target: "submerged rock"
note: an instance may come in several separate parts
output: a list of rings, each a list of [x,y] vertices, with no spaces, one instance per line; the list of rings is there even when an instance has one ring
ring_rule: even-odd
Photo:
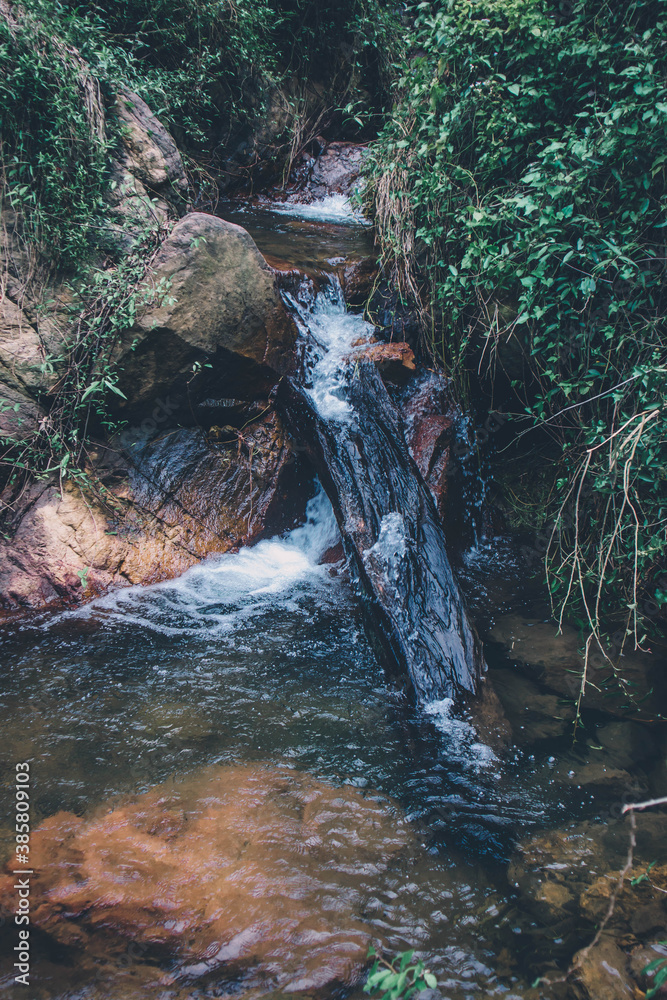
[[[573,996],[580,1000],[629,1000],[637,996],[628,972],[628,957],[618,946],[612,937],[603,935],[597,945],[591,949],[578,954],[574,961],[576,971],[572,978]]]
[[[619,887],[619,875],[627,861],[630,838],[629,820],[605,824],[588,822],[537,834],[519,844],[509,866],[509,880],[519,895],[521,904],[541,926],[536,942],[543,938],[547,965],[553,957],[554,943],[558,945],[565,963],[575,951],[569,978],[568,1000],[606,1000],[639,995],[637,987],[647,988],[641,972],[653,955],[643,965],[632,957],[636,952],[646,953],[645,945],[667,934],[667,845],[664,836],[664,817],[638,812],[633,867]],[[590,945],[603,920],[607,920],[603,937],[590,951],[581,945]]]
[[[504,647],[515,662],[547,688],[573,701],[578,698],[584,670],[584,658],[581,651],[583,642],[581,634],[575,629],[564,624],[559,635],[555,622],[524,618],[518,615],[508,615],[498,620],[490,637]],[[651,654],[633,651],[630,645],[621,657],[613,649],[609,651],[611,663],[598,651],[591,654],[587,674],[588,681],[583,701],[584,707],[594,709],[618,717],[633,717],[639,720],[653,721],[656,714],[652,706],[657,697],[655,693],[664,683],[662,665],[657,657]]]
[[[172,980],[197,979],[211,973],[228,978],[242,975],[257,983],[294,993],[354,983],[364,966],[371,932],[362,919],[361,877],[371,871],[380,871],[411,844],[411,835],[396,805],[375,795],[367,798],[349,787],[335,788],[288,768],[257,764],[213,768],[161,786],[83,818],[63,811],[49,818],[32,833],[31,860],[35,872],[31,893],[32,924],[57,942],[84,952],[83,962],[124,953],[130,940],[149,961],[168,964]],[[8,906],[14,903],[13,874],[0,881],[0,900]]]
[[[514,739],[520,744],[532,743],[538,740],[561,736],[570,728],[575,716],[574,706],[570,704],[563,704],[556,694],[542,692],[537,685],[527,678],[510,669],[497,669],[492,672],[491,679],[494,687],[512,727]]]

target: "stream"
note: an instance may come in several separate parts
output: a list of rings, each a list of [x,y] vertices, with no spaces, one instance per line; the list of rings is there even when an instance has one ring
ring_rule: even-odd
[[[449,697],[407,701],[377,660],[344,561],[329,561],[340,537],[331,505],[318,481],[312,482],[303,525],[248,548],[200,563],[175,581],[117,591],[76,610],[17,615],[3,621],[0,696],[3,815],[8,817],[15,763],[31,761],[33,827],[62,810],[80,816],[167,783],[198,785],[213,768],[286,768],[370,799],[389,796],[407,818],[414,847],[398,854],[382,825],[375,848],[386,864],[363,864],[352,878],[341,861],[340,871],[310,873],[322,899],[330,893],[329,877],[346,892],[370,933],[392,953],[416,947],[438,978],[441,997],[451,1000],[485,997],[522,998],[534,976],[533,951],[550,952],[549,933],[523,908],[506,873],[515,840],[534,831],[600,815],[606,808],[584,787],[554,779],[555,771],[574,774],[592,751],[572,746],[571,728],[556,724],[547,733],[508,742],[467,715],[456,715]],[[373,330],[361,317],[345,311],[330,274],[340,261],[369,254],[372,238],[341,200],[289,211],[220,208],[220,215],[247,228],[263,252],[320,275],[323,290],[311,309],[292,303],[302,322],[316,332],[321,351],[313,356],[310,393],[320,413],[344,417],[348,405],[337,384],[341,358]],[[39,931],[35,935],[30,1000],[128,1000],[146,996],[166,1000],[228,996],[282,995],[290,991],[258,965],[228,979],[216,967],[143,949],[111,958],[75,942],[61,949]],[[497,618],[510,612],[527,622],[546,617],[532,590],[497,552],[490,562],[483,548],[467,554],[466,588],[478,590],[473,615],[487,638]],[[505,676],[513,661],[499,642],[486,645],[491,672]],[[5,970],[0,984],[8,998],[28,996]],[[4,956],[12,952],[15,927],[8,919],[2,931]],[[13,830],[7,822],[0,830],[5,857],[13,848]],[[363,997],[358,983],[346,992]],[[511,595],[502,580],[511,576]]]

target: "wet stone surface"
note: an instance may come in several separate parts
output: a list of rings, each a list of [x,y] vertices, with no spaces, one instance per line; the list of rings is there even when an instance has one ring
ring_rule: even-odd
[[[219,980],[250,972],[253,978],[292,993],[354,983],[364,967],[371,929],[362,919],[360,885],[367,874],[385,872],[393,857],[413,845],[413,835],[395,804],[378,796],[365,797],[356,790],[329,786],[295,770],[256,765],[210,768],[179,782],[170,782],[84,818],[58,811],[34,831],[31,861],[38,873],[32,889],[33,924],[57,942],[78,952],[77,963],[124,954],[129,940],[163,969],[165,986],[179,979],[197,979],[217,971]],[[10,908],[15,877],[8,873],[0,883],[0,906]]]

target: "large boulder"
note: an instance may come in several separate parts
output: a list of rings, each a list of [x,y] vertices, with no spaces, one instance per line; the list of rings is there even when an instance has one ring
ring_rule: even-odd
[[[188,202],[189,185],[180,154],[172,137],[139,96],[127,90],[123,90],[117,95],[112,111],[120,127],[120,143],[112,167],[112,187],[108,200],[121,216],[128,218],[153,216],[163,220],[170,216],[183,214]]]
[[[125,954],[129,940],[149,962],[166,958],[175,977],[197,980],[214,972],[217,984],[224,978],[288,993],[348,987],[361,977],[372,932],[363,919],[364,896],[361,884],[368,870],[381,871],[413,841],[398,806],[376,795],[366,797],[349,787],[336,788],[289,768],[257,764],[211,767],[178,783],[170,782],[84,817],[61,811],[43,822],[31,835],[31,922],[60,946],[73,949],[77,965],[91,968]],[[15,875],[0,877],[0,901],[8,910],[15,908]]]
[[[157,292],[154,306],[145,310],[132,329],[127,332],[115,359],[122,370],[119,386],[129,400],[130,407],[141,407],[170,392],[189,397],[194,393],[257,396],[265,393],[293,365],[296,329],[281,300],[272,271],[245,230],[212,215],[192,213],[178,222],[158,253],[147,284]],[[200,374],[193,388],[193,375]]]
[[[361,170],[368,151],[364,145],[347,142],[330,142],[313,162],[308,185],[309,192],[314,199],[321,199],[328,195],[338,193],[350,196],[359,186]]]
[[[0,605],[9,608],[86,600],[116,585],[156,582],[179,575],[200,559],[258,539],[270,514],[274,527],[283,527],[274,510],[293,453],[265,396],[292,362],[296,330],[283,305],[272,273],[246,231],[210,215],[192,214],[177,224],[157,255],[147,288],[157,290],[153,304],[127,333],[117,351],[126,430],[112,446],[88,444],[90,480],[101,482],[106,493],[66,483],[37,482],[23,490],[9,517],[0,547]],[[22,443],[38,430],[49,434],[48,396],[62,375],[62,358],[68,335],[66,302],[58,305],[59,326],[41,321],[39,311],[5,298],[0,305],[0,435]],[[164,169],[146,153],[156,184]],[[230,412],[228,396],[241,397]],[[61,360],[52,361],[60,346]]]
[[[105,485],[106,497],[84,492],[78,485],[34,484],[24,495],[11,527],[11,538],[0,541],[0,607],[38,607],[51,602],[81,603],[113,587],[152,583],[176,577],[204,557],[225,552],[259,538],[269,518],[280,527],[278,504],[284,478],[292,470],[292,452],[275,414],[270,411],[240,434],[218,440],[200,428],[177,428],[134,440],[123,454],[100,446],[92,451],[91,475]],[[10,415],[0,413],[0,426]]]

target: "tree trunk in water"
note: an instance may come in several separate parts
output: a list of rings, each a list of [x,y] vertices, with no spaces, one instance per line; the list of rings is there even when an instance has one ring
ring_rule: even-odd
[[[480,676],[486,670],[478,639],[470,624],[447,555],[444,534],[430,494],[407,449],[401,418],[373,364],[360,363],[346,373],[345,397],[354,410],[350,421],[337,421],[320,418],[307,390],[286,378],[279,387],[277,403],[293,435],[308,454],[334,508],[355,587],[365,607],[370,632],[390,662],[409,682],[419,700],[427,701],[476,692]]]

